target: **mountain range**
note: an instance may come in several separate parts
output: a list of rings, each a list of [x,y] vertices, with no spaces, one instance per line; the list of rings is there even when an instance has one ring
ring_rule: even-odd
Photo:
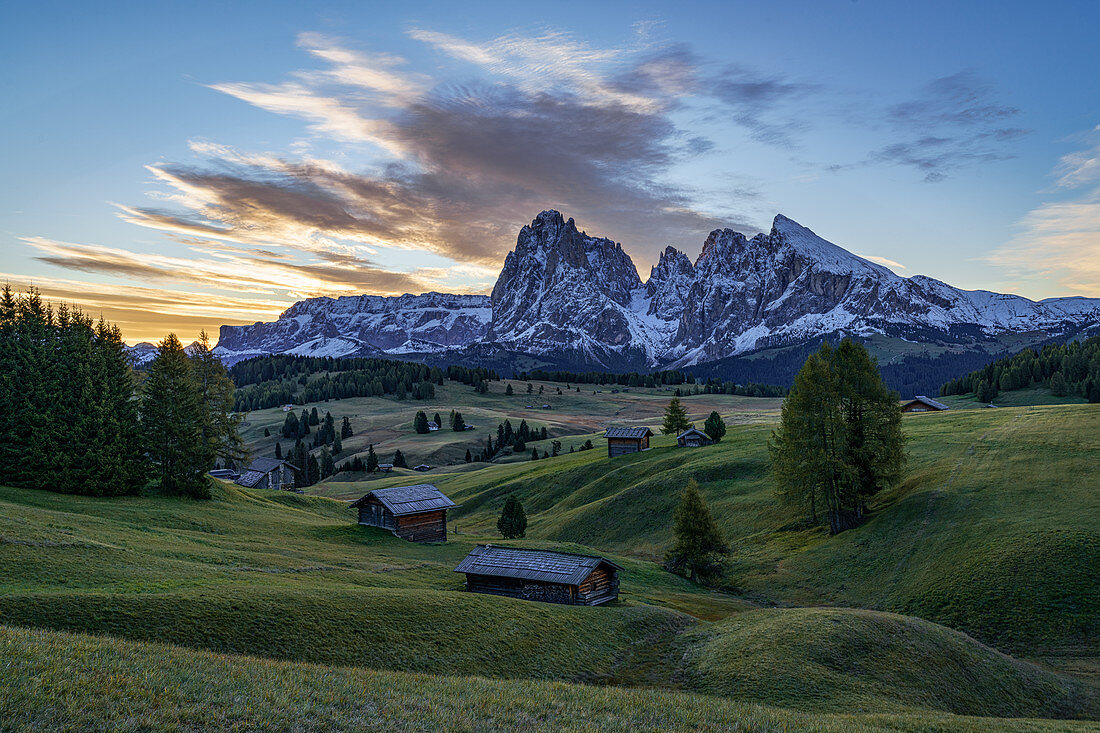
[[[618,371],[681,368],[714,372],[721,363],[768,360],[826,337],[861,337],[887,363],[910,356],[987,355],[1096,329],[1100,323],[1100,299],[1073,297],[1032,301],[1022,296],[963,290],[926,276],[903,277],[825,240],[782,214],[775,217],[771,230],[749,238],[728,228],[710,232],[696,261],[668,246],[643,283],[633,262],[619,243],[579,231],[574,221],[548,209],[522,228],[490,295],[456,295],[431,292],[423,295],[323,297],[299,301],[273,322],[221,327],[216,352],[227,364],[258,355],[285,353],[316,356],[379,356],[440,362],[470,362],[502,367],[536,367]]]

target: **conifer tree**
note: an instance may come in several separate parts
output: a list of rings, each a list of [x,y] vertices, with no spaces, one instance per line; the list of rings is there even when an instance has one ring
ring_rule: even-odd
[[[440,414],[438,412],[433,415],[433,420],[437,426],[437,427],[442,428],[443,425]]]
[[[780,499],[787,505],[808,515],[811,522],[817,523],[821,511],[834,534],[859,524],[865,515],[867,498],[899,481],[905,457],[898,395],[885,387],[876,364],[864,347],[846,339],[835,349],[826,342],[806,360],[783,404],[780,425],[769,441],[769,453]]]
[[[225,368],[212,351],[207,333],[203,329],[190,357],[191,364],[200,396],[204,416],[202,444],[210,464],[220,459],[228,464],[246,464],[248,455],[238,429],[243,417],[238,413],[233,412],[235,388]]]
[[[317,458],[312,453],[308,455],[307,466],[308,473],[307,478],[308,483],[305,485],[310,486],[315,484],[321,479],[320,468]]]
[[[711,580],[720,573],[724,557],[729,552],[729,548],[698,488],[696,481],[692,478],[683,490],[680,503],[674,516],[675,545],[667,552],[665,560],[666,568],[679,574],[686,574],[692,582]]]
[[[198,498],[210,498],[209,484],[202,475],[214,464],[204,438],[205,419],[200,391],[194,372],[181,344],[174,334],[169,334],[158,346],[158,353],[149,368],[142,401],[141,423],[147,452],[156,469],[156,475],[163,490],[172,494],[183,494]]]
[[[418,411],[415,416],[414,421],[414,429],[419,434],[427,434],[429,432],[428,420],[426,414],[422,411]]]
[[[463,432],[466,428],[464,420],[461,414],[457,410],[454,414],[451,427],[453,431],[458,432]]]
[[[466,451],[465,458],[465,462],[467,463],[471,463],[472,461],[472,457],[471,452],[468,448]]]
[[[342,453],[342,441],[339,435],[334,435],[332,442],[332,452],[334,456]]]
[[[506,500],[500,517],[497,524],[498,530],[505,539],[524,538],[527,525],[527,517],[520,502],[515,496],[510,494]]]
[[[717,411],[712,411],[704,423],[704,431],[715,443],[720,442],[721,438],[726,434],[726,424]]]
[[[298,420],[293,410],[287,412],[282,431],[284,438],[295,438],[299,436]]]
[[[1065,396],[1067,393],[1067,386],[1065,378],[1061,371],[1056,371],[1050,378],[1050,388],[1053,395],[1058,396]]]
[[[277,459],[283,459],[282,453],[281,444],[277,441],[275,445],[274,457]]]
[[[378,468],[379,462],[373,447],[373,444],[369,444],[365,470],[370,473],[374,473]]]
[[[316,406],[314,406],[310,412],[308,424],[312,426],[318,425],[320,421],[319,418],[319,414]]]
[[[531,460],[538,460],[539,456],[537,447],[533,447],[532,449],[531,456]]]
[[[353,431],[348,416],[344,416],[342,420],[341,433],[341,438],[346,439],[353,436]]]
[[[406,459],[403,453],[398,449],[394,452],[393,463],[394,467],[408,468]]]
[[[664,418],[662,423],[661,432],[667,435],[677,435],[690,427],[687,414],[678,397],[674,397],[669,403],[666,408]]]
[[[515,393],[514,392],[512,385],[510,383],[506,385],[505,394],[507,396],[511,396]]]

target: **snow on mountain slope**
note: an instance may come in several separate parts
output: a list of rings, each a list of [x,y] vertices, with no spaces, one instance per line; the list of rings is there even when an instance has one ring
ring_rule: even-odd
[[[832,333],[863,335],[880,333],[920,342],[972,343],[1010,331],[1055,336],[1100,322],[1100,299],[1057,298],[1040,301],[983,291],[964,291],[923,275],[906,278],[844,250],[783,215],[776,216],[770,231],[750,238],[727,228],[710,232],[695,263],[672,247],[667,248],[643,285],[630,258],[618,243],[579,231],[573,221],[550,209],[541,213],[519,232],[515,249],[508,254],[491,296],[428,294],[388,298],[373,296],[310,299],[294,305],[275,322],[222,328],[217,353],[232,361],[259,353],[294,353],[332,356],[377,354],[408,355],[449,353],[480,344],[607,369],[682,367],[766,348],[802,343]]]
[[[482,295],[452,295],[433,292],[421,295],[403,295],[398,297],[352,296],[337,298],[314,298],[299,302],[283,313],[277,321],[246,326],[222,326],[216,352],[224,361],[232,362],[259,353],[288,353],[311,356],[367,356],[384,354],[392,349],[396,353],[407,353],[407,344],[414,342],[436,349],[467,345],[484,337],[492,313],[489,297]]]

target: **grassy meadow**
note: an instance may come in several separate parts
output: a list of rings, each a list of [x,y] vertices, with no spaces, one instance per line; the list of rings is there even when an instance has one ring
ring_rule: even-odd
[[[835,537],[795,521],[774,501],[765,446],[780,401],[700,394],[683,399],[693,420],[717,408],[731,425],[719,445],[683,450],[661,435],[645,453],[608,460],[602,439],[595,449],[540,461],[516,460],[357,480],[344,474],[310,488],[309,495],[252,490],[221,482],[208,503],[152,496],[98,499],[0,487],[0,670],[8,684],[0,694],[0,730],[112,729],[455,730],[1089,730],[1100,720],[1100,592],[1100,411],[1089,405],[1025,406],[906,415],[910,459],[904,483],[875,500],[869,522]],[[530,411],[522,382],[510,398],[496,382],[488,396],[449,382],[433,404],[374,398],[323,403],[337,417],[351,413],[358,434],[344,445],[373,440],[380,454],[399,444],[412,463],[446,456],[508,415],[516,425],[521,417],[580,443],[607,423],[657,425],[669,391],[543,393],[556,409]],[[454,567],[475,543],[486,542],[604,554],[624,567],[620,602],[598,608],[566,607],[465,593]],[[430,480],[462,506],[451,512],[452,538],[445,544],[415,545],[358,524],[346,501],[376,487]],[[671,540],[671,517],[681,486],[694,477],[733,548],[723,588],[706,590],[661,570],[659,560]],[[414,410],[450,412],[449,399],[479,430],[418,436],[410,430]],[[521,498],[529,518],[527,538],[504,542],[494,530],[501,505],[510,492]],[[245,435],[255,446],[286,417],[280,409],[250,413]]]

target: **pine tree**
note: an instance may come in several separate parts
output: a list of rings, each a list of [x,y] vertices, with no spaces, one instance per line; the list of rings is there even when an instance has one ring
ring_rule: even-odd
[[[453,418],[451,427],[453,431],[458,432],[463,432],[466,428],[463,417],[460,413],[456,411]]]
[[[398,449],[394,452],[393,463],[394,467],[408,468],[406,459],[403,453]]]
[[[378,459],[373,447],[373,444],[369,444],[365,470],[370,473],[377,471],[379,463]]]
[[[419,434],[426,434],[430,432],[428,424],[428,420],[426,414],[422,411],[418,411],[415,416],[414,421],[414,429]]]
[[[715,443],[720,442],[721,438],[726,434],[726,424],[717,411],[712,411],[704,423],[704,431]]]
[[[511,396],[515,393],[512,386],[509,382],[506,387],[505,394],[507,396]]]
[[[442,428],[443,425],[440,414],[438,412],[434,414],[433,420],[438,427]]]
[[[531,456],[531,460],[538,460],[539,456],[537,447],[533,447],[532,449]]]
[[[218,459],[235,465],[247,463],[248,454],[238,430],[243,417],[238,413],[233,412],[235,387],[225,368],[212,351],[207,333],[203,329],[190,357],[191,364],[199,391],[204,416],[203,435],[203,446],[207,454],[207,460],[211,465]]]
[[[270,437],[271,433],[270,434],[270,429],[265,427],[264,432],[264,437]]]
[[[332,442],[332,451],[333,455],[339,455],[342,451],[342,441],[339,435],[334,435]]]
[[[293,410],[287,411],[287,413],[282,430],[283,438],[294,438],[298,437],[299,433],[298,419]]]
[[[1065,378],[1061,371],[1056,371],[1050,378],[1050,388],[1053,395],[1058,396],[1065,396],[1067,393],[1067,386]]]
[[[822,510],[834,534],[861,523],[869,497],[899,481],[905,458],[898,396],[885,387],[876,364],[865,348],[846,339],[835,349],[826,343],[806,360],[783,404],[780,425],[769,441],[772,470],[782,502],[800,512],[808,514],[810,521],[816,523]]]
[[[677,435],[690,427],[687,414],[678,397],[674,397],[669,403],[666,408],[664,418],[662,423],[661,432],[667,435]]]
[[[472,461],[472,457],[471,452],[468,448],[466,451],[465,458],[465,462],[467,463],[471,463]]]
[[[204,428],[206,424],[200,391],[188,358],[175,334],[169,334],[158,346],[158,354],[150,366],[144,388],[141,419],[147,452],[156,468],[157,477],[163,490],[172,494],[184,494],[197,498],[210,498],[209,485],[203,475],[214,463],[204,442]]]
[[[513,445],[513,452],[518,453],[526,451],[526,444],[524,440],[520,439],[516,439]]]
[[[514,495],[509,495],[505,502],[502,512],[497,524],[498,531],[507,539],[521,538],[525,536],[527,525],[526,515],[520,502]]]
[[[314,406],[310,412],[308,424],[311,426],[319,425],[320,421],[319,418],[319,414],[316,406]]]
[[[686,574],[692,582],[711,580],[720,573],[725,555],[729,553],[729,548],[698,488],[696,481],[692,478],[683,490],[680,503],[674,515],[675,544],[666,555],[665,562],[666,568],[679,574]]]
[[[321,478],[320,466],[317,459],[313,454],[308,454],[307,467],[308,475],[307,479],[308,483],[305,485],[310,486],[316,484]]]
[[[277,441],[275,445],[274,457],[277,459],[283,459],[282,453],[281,444]]]
[[[348,416],[344,416],[342,420],[341,433],[341,438],[346,439],[352,437],[353,433]]]

